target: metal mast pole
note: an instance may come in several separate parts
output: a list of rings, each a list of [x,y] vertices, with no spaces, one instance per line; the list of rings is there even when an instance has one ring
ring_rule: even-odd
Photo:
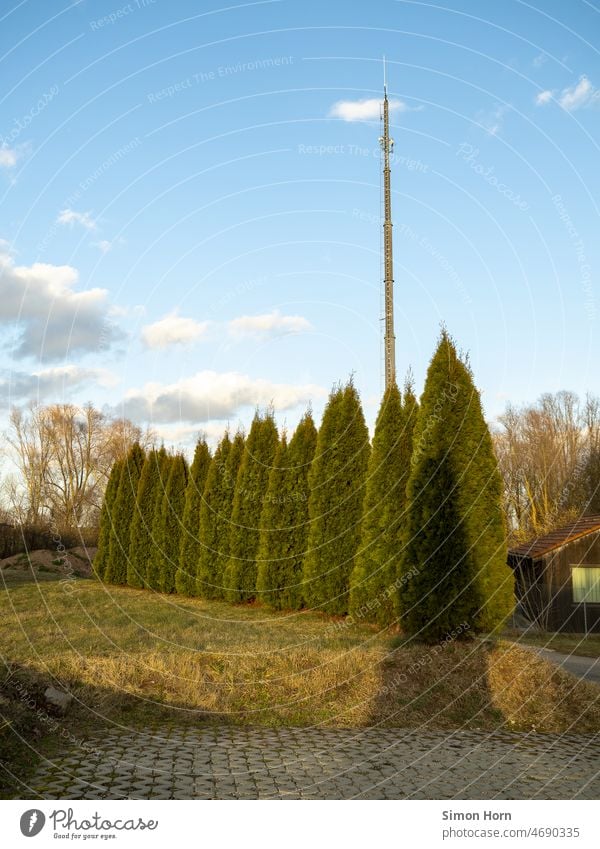
[[[384,347],[385,369],[385,390],[396,382],[393,294],[394,285],[393,274],[392,226],[391,203],[390,155],[393,151],[394,140],[389,137],[389,114],[385,62],[384,57],[384,80],[383,123],[383,134],[379,139],[383,155],[383,177],[384,211],[383,233],[384,237],[384,271],[385,319]]]

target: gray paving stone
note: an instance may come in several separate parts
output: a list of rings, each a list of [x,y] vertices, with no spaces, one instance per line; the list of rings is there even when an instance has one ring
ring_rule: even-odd
[[[270,729],[216,726],[194,728],[173,726],[166,729],[156,728],[142,733],[116,732],[88,741],[99,753],[92,760],[77,747],[53,761],[43,762],[30,785],[34,794],[46,799],[77,798],[182,798],[311,798],[316,799],[477,798],[599,798],[600,737],[569,735],[560,736],[473,732],[434,732],[394,729]]]

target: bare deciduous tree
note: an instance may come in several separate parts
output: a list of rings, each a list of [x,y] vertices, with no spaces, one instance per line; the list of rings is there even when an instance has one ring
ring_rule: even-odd
[[[12,409],[7,440],[13,451],[13,459],[20,473],[20,482],[10,475],[5,482],[5,490],[17,521],[40,524],[50,521],[58,527],[67,528],[95,522],[108,476],[115,460],[125,455],[133,443],[137,441],[147,448],[154,440],[150,430],[143,435],[141,429],[126,419],[111,419],[90,404],[82,408],[69,404],[57,404],[46,406],[31,404],[26,410]]]
[[[545,394],[534,404],[519,408],[509,405],[499,420],[499,424],[494,433],[495,446],[505,485],[505,500],[508,523],[516,539],[523,539],[544,533],[594,508],[590,495],[598,490],[598,462],[594,463],[594,457],[600,456],[600,400],[590,395],[582,403],[575,393],[564,391],[553,394]]]
[[[21,521],[24,515],[29,523],[40,524],[47,515],[47,497],[46,486],[48,467],[50,460],[47,441],[46,414],[45,408],[32,403],[26,412],[18,408],[12,410],[10,416],[10,428],[7,440],[14,450],[14,459],[21,476],[25,497],[18,495],[18,488],[14,480],[9,479],[13,508],[17,509],[18,504]]]

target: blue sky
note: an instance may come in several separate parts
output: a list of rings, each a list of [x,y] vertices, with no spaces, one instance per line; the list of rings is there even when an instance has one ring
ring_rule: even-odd
[[[396,155],[392,171],[398,372],[413,369],[418,392],[442,321],[469,357],[490,420],[501,412],[506,402],[524,403],[549,390],[600,391],[598,325],[600,316],[598,131],[600,114],[599,14],[589,2],[386,2],[331,3],[278,0],[221,7],[216,3],[156,0],[56,2],[5,0],[0,5],[0,323],[0,414],[28,400],[92,402],[154,426],[166,439],[184,442],[203,429],[214,439],[228,422],[248,424],[254,405],[273,401],[279,422],[293,426],[310,399],[319,414],[331,384],[353,373],[371,423],[381,394],[379,104],[382,86],[381,55],[386,54]]]

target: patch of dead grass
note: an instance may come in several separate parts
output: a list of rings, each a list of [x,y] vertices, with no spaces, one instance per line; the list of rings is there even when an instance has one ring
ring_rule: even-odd
[[[226,654],[164,651],[112,657],[67,655],[57,659],[52,668],[57,676],[83,703],[105,715],[114,715],[131,696],[149,703],[165,706],[203,718],[216,718],[243,724],[352,726],[368,724],[373,697],[379,690],[381,672],[380,655],[376,652],[341,653],[330,650],[294,650],[271,656],[250,655],[234,660]]]
[[[257,606],[232,607],[224,604],[160,595],[81,580],[69,594],[56,582],[18,584],[0,595],[0,637],[4,656],[74,693],[84,715],[118,721],[124,716],[144,721],[153,711],[192,721],[211,719],[253,724],[284,725],[374,726],[379,724],[408,728],[441,729],[468,728],[587,732],[600,731],[600,688],[578,680],[535,655],[508,642],[455,641],[444,646],[398,645],[372,627],[338,623],[314,613],[272,614]]]
[[[566,671],[544,660],[534,653],[502,640],[490,654],[488,678],[491,698],[510,726],[552,733],[592,733],[600,731],[600,686],[578,679]]]

